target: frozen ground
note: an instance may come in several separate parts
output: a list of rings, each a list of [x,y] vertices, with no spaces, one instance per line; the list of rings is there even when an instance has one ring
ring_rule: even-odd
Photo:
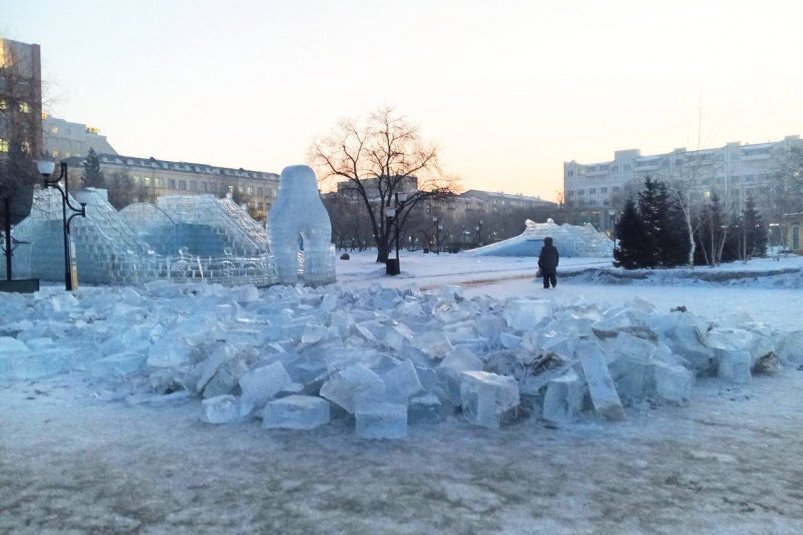
[[[698,380],[690,405],[629,408],[624,423],[603,423],[593,420],[557,430],[531,418],[493,432],[455,419],[434,426],[413,425],[404,441],[359,441],[343,418],[312,432],[271,432],[253,424],[211,426],[198,421],[199,403],[194,400],[156,406],[103,402],[80,373],[33,381],[10,380],[0,387],[0,532],[341,533],[799,533],[803,531],[803,417],[800,410],[803,372],[789,367],[772,376],[756,376],[750,385],[736,387],[717,380]],[[798,273],[768,273],[802,268],[799,258],[750,262],[722,269],[757,272],[742,279],[711,283],[675,277],[602,285],[598,274],[581,272],[600,260],[564,259],[558,289],[546,291],[532,277],[534,259],[496,259],[402,253],[402,276],[389,278],[363,253],[337,264],[341,286],[373,284],[435,286],[462,283],[467,294],[486,293],[499,297],[539,295],[565,303],[581,298],[588,302],[623,303],[638,297],[664,308],[682,305],[707,318],[740,309],[776,328],[799,328],[803,304]]]

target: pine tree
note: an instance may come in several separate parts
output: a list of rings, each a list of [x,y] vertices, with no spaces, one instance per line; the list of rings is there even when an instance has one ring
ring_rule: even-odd
[[[688,238],[685,231],[685,220],[681,209],[675,197],[670,195],[667,185],[660,181],[657,185],[657,193],[656,197],[659,217],[656,235],[656,245],[662,267],[673,267],[687,263],[689,250]]]
[[[649,255],[649,251],[644,249],[645,237],[645,227],[640,215],[636,208],[636,203],[632,197],[625,203],[621,217],[616,228],[617,243],[614,252],[614,266],[629,269],[644,267],[645,255]]]
[[[665,202],[662,198],[659,183],[648,176],[645,179],[644,188],[638,193],[638,209],[643,225],[643,241],[641,246],[643,263],[642,267],[654,268],[661,264],[661,254],[659,248],[659,239]]]
[[[748,196],[745,203],[745,208],[742,215],[742,219],[745,248],[745,258],[766,256],[767,246],[767,239],[768,233],[761,214],[756,210],[755,203],[752,196]]]
[[[82,174],[82,179],[85,187],[106,188],[106,183],[105,178],[101,169],[100,168],[100,161],[94,149],[90,148],[90,149],[84,162],[84,168]]]

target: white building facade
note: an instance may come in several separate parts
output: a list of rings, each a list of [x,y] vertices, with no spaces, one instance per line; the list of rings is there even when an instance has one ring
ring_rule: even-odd
[[[785,174],[792,173],[799,168],[803,145],[799,135],[790,135],[779,141],[756,144],[727,143],[724,147],[692,151],[680,148],[664,154],[643,156],[638,149],[616,151],[612,161],[584,164],[574,161],[564,162],[564,200],[568,206],[586,213],[589,221],[603,229],[610,229],[612,220],[620,210],[629,193],[640,188],[647,175],[660,181],[680,183],[702,196],[714,192],[725,202],[741,210],[747,197],[752,196],[760,211],[768,215],[789,210],[779,205],[784,192],[777,190]]]

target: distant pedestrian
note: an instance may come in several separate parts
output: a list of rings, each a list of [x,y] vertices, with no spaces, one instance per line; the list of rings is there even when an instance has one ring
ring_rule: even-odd
[[[545,290],[551,286],[553,289],[557,283],[557,267],[559,263],[559,254],[558,250],[553,244],[553,239],[550,237],[545,237],[543,246],[539,254],[538,265],[540,273],[543,278],[543,283]]]

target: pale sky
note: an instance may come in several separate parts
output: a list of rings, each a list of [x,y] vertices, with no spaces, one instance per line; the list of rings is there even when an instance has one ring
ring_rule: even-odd
[[[638,148],[645,154],[723,145],[730,141],[757,143],[803,133],[803,1],[607,1],[285,0],[0,0],[0,37],[41,45],[47,111],[58,117],[99,127],[121,154],[276,172],[288,165],[303,163],[312,139],[330,132],[340,117],[358,117],[387,104],[419,125],[424,138],[439,145],[445,171],[462,178],[462,188],[519,193],[555,200],[562,189],[563,161],[590,163],[612,159],[614,150]]]

